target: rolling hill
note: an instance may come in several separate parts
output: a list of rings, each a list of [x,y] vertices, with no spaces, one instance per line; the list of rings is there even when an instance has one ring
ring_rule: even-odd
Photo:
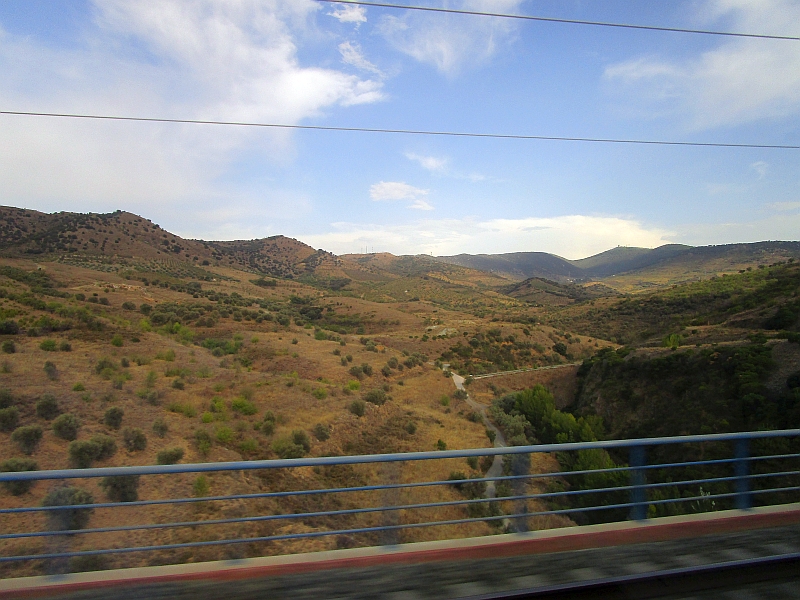
[[[550,254],[538,252],[446,256],[435,258],[443,262],[488,271],[515,280],[541,278],[560,283],[596,281],[600,280],[620,291],[636,291],[703,279],[792,258],[800,258],[800,242],[765,242],[695,247],[676,244],[669,244],[653,249],[625,247],[618,247],[587,258],[572,261]]]

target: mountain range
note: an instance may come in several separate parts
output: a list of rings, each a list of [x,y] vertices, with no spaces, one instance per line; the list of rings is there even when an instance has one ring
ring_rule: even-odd
[[[171,233],[145,218],[123,211],[103,214],[62,212],[49,214],[27,209],[0,206],[0,255],[11,257],[46,255],[61,255],[66,259],[116,260],[123,258],[139,261],[180,263],[199,268],[209,266],[234,268],[265,276],[300,280],[339,290],[349,285],[355,292],[371,293],[375,299],[383,295],[397,299],[408,292],[387,288],[401,279],[414,278],[446,285],[490,288],[517,298],[566,297],[574,300],[612,293],[662,287],[800,257],[800,241],[779,241],[695,247],[670,243],[654,249],[620,246],[580,260],[569,260],[546,252],[525,252],[432,257],[424,255],[395,256],[387,253],[337,256],[322,249],[316,249],[295,239],[279,235],[254,240],[212,241],[185,239]],[[576,286],[600,281],[606,285],[582,292]]]

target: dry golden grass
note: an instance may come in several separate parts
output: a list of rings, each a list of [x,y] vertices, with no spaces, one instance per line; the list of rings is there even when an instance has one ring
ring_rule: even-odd
[[[1,355],[9,370],[0,374],[0,388],[11,389],[20,410],[21,424],[40,424],[45,436],[32,456],[41,469],[70,468],[66,441],[55,437],[49,423],[35,416],[34,402],[46,392],[55,395],[63,412],[74,413],[80,420],[79,441],[101,432],[116,439],[117,453],[93,466],[155,465],[157,452],[178,446],[184,449],[183,463],[275,458],[271,442],[301,428],[311,436],[311,456],[435,450],[440,439],[451,449],[489,446],[484,426],[466,419],[472,410],[454,399],[445,407],[440,399],[456,390],[451,380],[429,364],[384,376],[379,372],[390,358],[404,359],[403,352],[424,352],[431,361],[456,340],[420,341],[431,327],[471,332],[498,326],[518,333],[519,327],[501,324],[423,302],[376,303],[357,298],[332,296],[300,283],[281,280],[275,289],[250,285],[251,274],[226,268],[212,268],[221,275],[219,282],[203,282],[203,288],[286,301],[290,295],[310,296],[342,315],[360,315],[379,352],[370,352],[357,335],[342,336],[346,345],[314,339],[313,328],[221,320],[216,327],[199,329],[196,333],[226,340],[239,335],[243,345],[237,356],[216,357],[200,346],[179,343],[174,337],[140,330],[141,313],[121,309],[122,303],[197,302],[186,294],[127,280],[117,275],[59,263],[44,263],[44,268],[70,292],[108,296],[109,306],[91,305],[107,325],[105,331],[70,330],[45,337],[71,343],[72,352],[47,352],[38,347],[43,338],[16,336],[17,353]],[[448,485],[383,492],[352,492],[340,494],[94,510],[89,527],[241,517],[460,500],[462,496]],[[40,539],[0,542],[2,554],[37,553],[67,546],[73,550],[187,542],[238,537],[267,536],[376,526],[394,521],[396,514],[368,513],[347,516],[294,519],[74,536],[65,543]],[[407,462],[393,467],[374,465],[312,469],[209,473],[209,494],[246,494],[288,490],[447,479],[452,471],[471,472],[465,460]],[[104,558],[104,566],[131,566],[298,552],[392,542],[405,542],[493,534],[499,529],[482,521],[443,527],[425,527],[403,530],[394,537],[370,533],[110,556]],[[145,499],[192,497],[195,474],[141,477],[138,497]],[[399,512],[401,522],[462,519],[469,515],[463,505]],[[29,493],[17,498],[0,489],[0,508],[37,505],[58,482],[37,482]],[[35,531],[46,527],[43,513],[0,517],[3,531]],[[367,403],[363,418],[350,413],[348,405],[370,389],[385,387],[392,399],[382,406]],[[148,435],[145,451],[126,452],[121,433],[125,427],[139,427]],[[374,375],[361,379],[359,391],[348,390],[350,365],[371,364]],[[1,569],[2,576],[44,573],[49,566],[33,563]],[[104,411],[113,406],[125,411],[120,431],[103,425]],[[22,456],[8,433],[0,432],[2,457]],[[207,454],[198,450],[194,432],[206,429],[215,441]],[[269,410],[277,417],[274,433],[267,435],[254,428]],[[99,501],[107,499],[96,478],[76,481]],[[243,395],[257,408],[254,415],[238,414],[230,403]],[[227,411],[203,423],[213,397],[221,397]],[[96,373],[95,364],[106,357],[117,367],[109,380]],[[310,432],[318,422],[330,427],[330,439],[318,442]],[[163,439],[152,433],[152,423],[162,418],[169,428]],[[55,363],[59,377],[51,381],[42,370],[46,360]],[[5,260],[1,263],[35,270],[34,260]],[[136,394],[145,390],[159,393],[156,406]],[[560,520],[537,520],[531,527],[565,524]],[[36,317],[40,312],[21,307],[19,317]],[[110,344],[115,333],[123,334],[122,347]],[[235,360],[238,355],[252,361],[246,369]],[[246,440],[255,440],[255,448],[240,449]],[[172,361],[158,359],[170,350],[175,355]],[[354,358],[346,367],[341,364],[342,355]],[[114,378],[123,372],[127,378],[115,385]],[[172,387],[175,380],[183,381],[183,390]],[[232,439],[216,442],[219,433]],[[183,414],[168,409],[183,407]],[[74,392],[77,383],[86,389]]]

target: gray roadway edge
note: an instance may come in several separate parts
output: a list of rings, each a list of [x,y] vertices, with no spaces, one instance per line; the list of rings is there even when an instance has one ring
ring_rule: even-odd
[[[301,570],[318,570],[357,566],[359,562],[379,563],[381,558],[387,558],[387,563],[401,561],[457,559],[459,553],[509,544],[550,541],[562,543],[598,534],[617,533],[640,533],[648,529],[656,530],[670,526],[709,523],[724,525],[726,521],[737,524],[735,530],[759,529],[763,526],[745,527],[737,526],[751,518],[774,516],[785,516],[800,524],[800,503],[775,506],[760,507],[745,511],[735,510],[657,518],[639,522],[632,521],[470,538],[412,543],[400,545],[323,551],[310,553],[250,558],[246,559],[119,569],[71,574],[25,577],[0,580],[0,597],[57,588],[77,589],[111,585],[156,583],[160,580],[194,579],[222,574],[233,579],[248,576],[242,571],[237,577],[236,571],[251,570],[256,578],[259,571],[271,571],[267,576],[278,576],[281,566],[290,574]],[[434,558],[425,558],[425,553]]]

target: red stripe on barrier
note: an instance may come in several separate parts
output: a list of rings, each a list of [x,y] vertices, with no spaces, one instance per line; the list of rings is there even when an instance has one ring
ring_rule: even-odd
[[[32,586],[26,589],[0,590],[0,598],[42,598],[58,594],[101,588],[126,587],[196,580],[229,581],[300,574],[324,570],[373,567],[394,564],[512,557],[527,554],[540,554],[562,552],[700,537],[706,535],[719,534],[800,524],[800,509],[728,515],[717,518],[693,518],[678,522],[652,522],[639,525],[618,527],[625,524],[610,524],[614,529],[594,531],[581,531],[582,527],[542,531],[540,536],[496,543],[477,542],[472,545],[416,550],[388,550],[377,548],[377,554],[372,555],[313,560],[313,554],[304,562],[214,569],[188,573],[156,574],[110,580],[67,582],[60,584]],[[453,540],[454,545],[465,541]]]

